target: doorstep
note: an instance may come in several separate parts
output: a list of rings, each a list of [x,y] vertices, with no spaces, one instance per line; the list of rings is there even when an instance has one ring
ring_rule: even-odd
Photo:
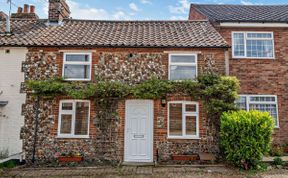
[[[121,166],[155,166],[155,163],[153,162],[123,162],[122,161]]]
[[[283,161],[288,162],[288,156],[277,156],[273,157],[263,157],[262,161],[265,162],[273,162],[276,157],[280,157]]]

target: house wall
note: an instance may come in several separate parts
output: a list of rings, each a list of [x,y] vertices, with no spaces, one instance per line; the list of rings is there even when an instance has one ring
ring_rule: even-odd
[[[4,92],[0,96],[0,101],[8,101],[9,103],[4,107],[0,107],[0,152],[8,149],[9,155],[21,152],[22,150],[22,140],[20,140],[20,129],[24,123],[24,118],[21,114],[22,105],[25,102],[26,94],[20,92],[20,88],[21,84],[24,80],[24,74],[21,70],[22,62],[25,61],[26,52],[29,51],[25,48],[0,48],[0,92]],[[11,50],[8,54],[6,50]]]
[[[121,81],[132,85],[156,76],[163,79],[168,79],[168,54],[176,52],[193,52],[198,53],[198,73],[201,74],[204,70],[212,69],[217,73],[225,75],[225,62],[224,57],[225,49],[169,49],[109,48],[85,49],[70,49],[44,48],[30,48],[23,66],[23,71],[25,71],[26,80],[33,79],[45,79],[62,75],[63,54],[64,51],[81,52],[85,51],[92,52],[92,81],[96,81],[98,78],[109,81]],[[124,151],[125,102],[125,100],[117,100],[111,103],[108,113],[112,113],[107,120],[110,120],[108,125],[103,129],[99,116],[99,104],[95,98],[90,98],[91,102],[90,119],[90,138],[86,139],[69,139],[57,138],[59,107],[59,100],[68,98],[62,96],[51,99],[41,99],[40,103],[39,126],[39,130],[37,138],[36,157],[39,164],[56,161],[57,156],[64,152],[76,151],[82,153],[86,161],[92,163],[116,163],[123,161]],[[219,153],[215,129],[208,118],[206,118],[201,101],[200,102],[200,135],[201,139],[197,140],[167,139],[167,106],[162,107],[159,100],[154,100],[154,159],[163,162],[171,161],[171,155],[175,154],[207,152]],[[35,114],[36,98],[28,94],[26,102],[23,108],[23,112],[25,116],[25,126],[21,135],[24,140],[24,147],[27,161],[31,162],[34,139],[34,132],[35,120],[33,116]],[[175,93],[167,98],[168,101],[177,100],[184,100],[193,101],[192,98]]]
[[[242,59],[232,58],[232,49],[229,49],[229,61],[230,65],[229,68],[231,76],[236,76],[240,81],[241,86],[240,93],[241,94],[277,95],[278,101],[279,127],[274,129],[273,139],[275,144],[288,144],[288,76],[288,28],[252,28],[222,27],[218,26],[217,29],[227,42],[231,45],[232,32],[235,31],[256,31],[272,32],[274,33],[275,53],[275,59]]]
[[[274,32],[275,59],[256,59],[246,58],[242,59],[232,58],[232,48],[229,49],[229,75],[237,77],[240,81],[241,87],[240,94],[277,95],[278,103],[279,127],[274,129],[273,140],[275,144],[288,144],[288,134],[287,136],[288,128],[288,42],[288,28],[274,27],[253,27],[221,27],[219,23],[211,21],[216,29],[231,46],[232,31],[253,31]],[[191,20],[203,20],[207,18],[200,13],[192,6],[190,11],[189,18]]]

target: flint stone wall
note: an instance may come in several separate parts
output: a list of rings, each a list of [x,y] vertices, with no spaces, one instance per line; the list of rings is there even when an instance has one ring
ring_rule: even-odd
[[[125,107],[119,108],[119,105],[114,103],[112,108],[102,108],[98,106],[94,98],[91,98],[90,125],[90,139],[63,139],[57,138],[59,103],[60,99],[67,99],[67,97],[63,96],[52,99],[41,99],[39,111],[39,128],[37,136],[36,153],[36,159],[38,164],[57,163],[57,159],[62,153],[77,152],[81,153],[84,157],[85,162],[102,164],[107,162],[115,164],[123,160],[124,148],[124,129]],[[104,80],[121,81],[132,85],[154,77],[158,78],[167,79],[168,67],[168,54],[162,53],[141,53],[133,54],[126,52],[98,52],[93,54],[92,80],[95,81],[99,79]],[[209,152],[218,153],[218,148],[214,136],[207,136],[199,141],[179,141],[167,140],[167,106],[159,110],[154,108],[155,121],[155,129],[160,132],[154,138],[155,142],[154,149],[158,149],[160,161],[170,161],[172,154],[182,154],[190,152],[197,153],[202,152]],[[57,50],[41,51],[34,50],[28,52],[27,56],[22,69],[25,73],[25,80],[42,80],[54,77],[61,77],[62,69],[63,54]],[[26,103],[23,107],[23,114],[25,117],[25,124],[21,132],[21,136],[24,141],[24,150],[26,154],[27,163],[31,163],[33,149],[34,139],[36,107],[36,99],[28,91]],[[205,55],[199,55],[198,69],[200,73],[204,70],[211,66],[224,73],[222,54],[221,52],[219,57],[215,60]],[[206,132],[213,133],[211,127],[204,124],[203,127],[207,127]],[[159,101],[155,101],[154,107],[161,108]],[[102,122],[107,119],[110,122]],[[202,118],[200,116],[200,123]]]

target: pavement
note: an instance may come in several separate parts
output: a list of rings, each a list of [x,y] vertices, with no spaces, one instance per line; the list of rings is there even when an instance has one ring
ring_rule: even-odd
[[[242,172],[238,170],[233,168],[229,168],[222,165],[206,166],[182,166],[176,165],[174,166],[132,166],[110,167],[74,167],[52,168],[16,168],[8,170],[0,170],[0,177],[35,178],[74,178],[91,178],[148,178],[191,178],[255,178],[288,178],[288,170],[282,169],[274,169],[267,172],[256,173],[246,172]]]

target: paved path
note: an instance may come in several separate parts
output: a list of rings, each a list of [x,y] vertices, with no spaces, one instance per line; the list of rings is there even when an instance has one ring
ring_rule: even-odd
[[[244,174],[244,173],[234,169],[227,168],[222,166],[210,167],[202,167],[202,168],[190,166],[159,166],[155,167],[151,166],[124,166],[122,167],[102,167],[80,168],[39,168],[35,169],[31,168],[27,168],[7,170],[1,173],[0,171],[0,177],[13,177],[26,178],[30,177],[37,178],[39,177],[44,178],[54,178],[58,177],[69,178],[83,178],[87,177],[104,178],[151,178],[149,177],[158,178],[219,178],[244,178],[248,177],[265,178],[288,178],[288,170],[273,170],[266,173],[261,173],[257,175]]]

